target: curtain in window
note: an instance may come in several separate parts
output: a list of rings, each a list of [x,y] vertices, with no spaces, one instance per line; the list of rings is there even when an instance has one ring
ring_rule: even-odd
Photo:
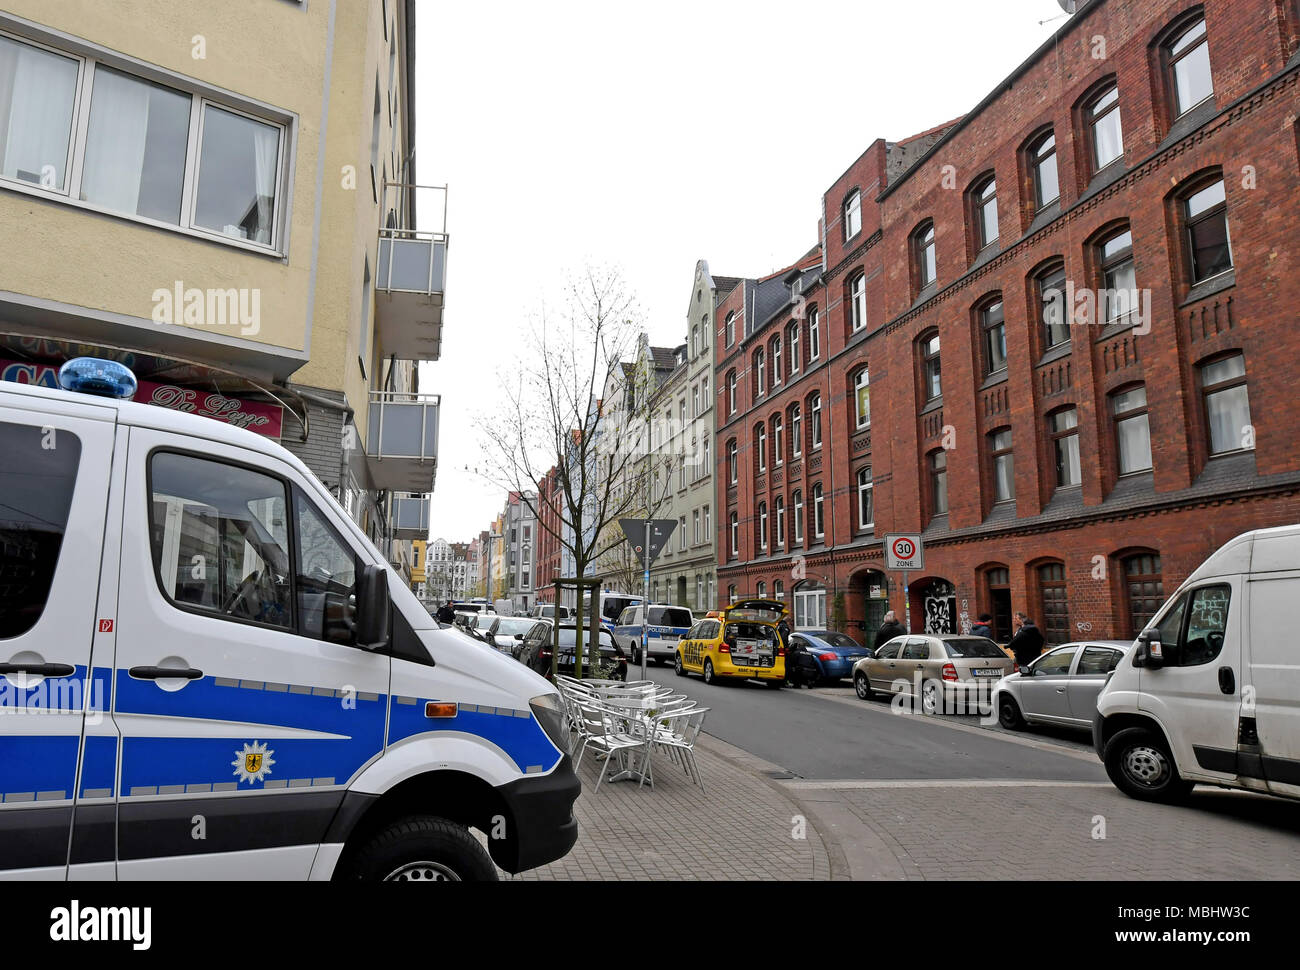
[[[0,146],[0,175],[40,184],[45,166],[50,166],[53,176],[47,186],[62,188],[65,182],[72,110],[78,74],[77,61],[0,38],[0,120],[5,121]]]
[[[252,129],[257,199],[257,227],[255,231],[255,241],[270,245],[271,241],[273,208],[276,185],[279,133],[275,128],[255,124]]]
[[[92,101],[92,120],[87,133],[86,162],[81,191],[82,199],[121,212],[136,214],[138,210],[149,122],[150,88],[147,84],[99,69],[96,73]]]

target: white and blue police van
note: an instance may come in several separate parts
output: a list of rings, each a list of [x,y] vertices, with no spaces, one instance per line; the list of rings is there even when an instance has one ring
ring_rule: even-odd
[[[613,631],[616,642],[630,653],[634,666],[642,663],[641,650],[642,636],[644,627],[647,658],[652,661],[669,662],[673,660],[680,638],[686,634],[694,623],[693,613],[687,608],[665,604],[627,607],[619,618]]]
[[[137,385],[130,370],[114,362],[81,357],[62,366],[59,390],[0,382],[0,879],[125,879],[479,880],[533,868],[566,855],[578,837],[572,806],[581,789],[571,765],[561,700],[547,681],[521,664],[437,623],[323,486],[294,455],[262,436],[210,419],[129,401]]]

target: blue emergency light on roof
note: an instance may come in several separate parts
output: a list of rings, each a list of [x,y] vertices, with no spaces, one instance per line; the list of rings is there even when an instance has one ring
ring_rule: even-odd
[[[58,376],[60,386],[65,390],[129,400],[134,397],[138,384],[135,376],[129,368],[115,361],[89,357],[80,357],[68,361],[60,368]]]

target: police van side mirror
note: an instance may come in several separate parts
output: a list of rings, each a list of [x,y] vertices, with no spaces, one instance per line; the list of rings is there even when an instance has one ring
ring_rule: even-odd
[[[357,646],[374,651],[387,648],[390,638],[390,622],[391,604],[386,567],[369,564],[364,567],[358,582],[355,632]]]

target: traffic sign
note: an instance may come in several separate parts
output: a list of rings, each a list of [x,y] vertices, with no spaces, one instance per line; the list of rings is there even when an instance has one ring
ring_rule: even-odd
[[[886,570],[916,570],[924,568],[924,553],[922,539],[919,534],[892,534],[885,537]]]
[[[653,519],[648,522],[650,529],[649,552],[649,561],[653,562],[667,543],[672,532],[678,523],[676,519]],[[618,520],[639,561],[643,561],[646,553],[646,531],[647,521],[641,519],[626,518]]]

